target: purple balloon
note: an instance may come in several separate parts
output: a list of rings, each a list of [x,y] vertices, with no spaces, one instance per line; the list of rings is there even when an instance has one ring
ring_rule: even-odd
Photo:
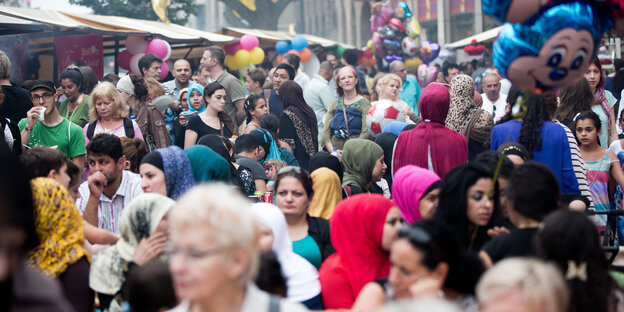
[[[374,32],[372,38],[372,40],[375,46],[376,50],[375,52],[378,57],[382,57],[385,55],[385,51],[383,45],[383,36],[377,32]]]

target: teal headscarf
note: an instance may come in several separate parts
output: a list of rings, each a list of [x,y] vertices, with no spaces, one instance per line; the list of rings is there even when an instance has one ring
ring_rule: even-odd
[[[363,192],[368,192],[368,185],[372,180],[372,176],[373,170],[377,161],[384,153],[383,149],[376,143],[372,141],[364,139],[351,139],[346,142],[343,149],[342,162],[344,169],[343,186],[354,185],[358,186]]]
[[[266,154],[264,158],[259,162],[262,164],[267,160],[272,159],[276,159],[282,161],[284,161],[281,156],[281,154],[277,145],[271,134],[265,129],[255,129],[250,132],[251,135],[253,135],[264,149]]]
[[[203,97],[203,87],[198,84],[190,84],[192,85],[188,88],[187,97],[189,109],[190,112],[194,112],[201,113],[206,110],[206,105],[205,100]],[[194,90],[198,91],[202,96],[203,105],[201,109],[200,110],[196,110],[191,104],[191,95]]]
[[[208,147],[203,145],[195,145],[184,150],[190,162],[194,179],[197,184],[213,181],[220,181],[230,183],[229,173],[229,164],[225,159]]]

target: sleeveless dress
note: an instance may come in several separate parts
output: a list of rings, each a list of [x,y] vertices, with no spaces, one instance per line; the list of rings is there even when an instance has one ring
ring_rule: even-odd
[[[608,183],[611,164],[613,162],[617,162],[617,160],[611,161],[609,157],[610,154],[608,150],[607,150],[602,158],[596,161],[585,163],[587,172],[587,180],[594,205],[596,211],[605,211],[610,210],[610,200],[609,196]],[[594,221],[599,230],[604,230],[606,225],[607,217],[606,215],[597,215]]]

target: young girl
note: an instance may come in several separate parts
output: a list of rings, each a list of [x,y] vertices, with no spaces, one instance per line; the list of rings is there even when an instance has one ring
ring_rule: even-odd
[[[245,100],[244,105],[246,116],[246,121],[247,125],[244,131],[244,134],[249,134],[252,130],[256,129],[261,128],[260,124],[260,120],[264,115],[268,114],[269,110],[265,100],[263,96],[252,94]]]
[[[618,160],[617,156],[601,146],[599,141],[599,137],[601,133],[601,124],[599,116],[592,111],[584,111],[577,116],[575,122],[575,133],[579,144],[581,155],[587,170],[587,180],[596,211],[604,211],[610,209],[610,201],[609,182],[615,180],[619,185],[624,185],[624,173],[619,165],[617,165]],[[599,230],[603,230],[606,224],[607,219],[606,215],[598,215],[594,221]],[[616,163],[613,167],[611,163]]]

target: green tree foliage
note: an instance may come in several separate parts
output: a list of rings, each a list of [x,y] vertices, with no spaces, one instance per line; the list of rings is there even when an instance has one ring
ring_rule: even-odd
[[[159,20],[152,8],[151,0],[69,0],[70,3],[91,8],[96,15],[105,15],[120,16],[132,18],[152,20]],[[172,23],[183,25],[187,23],[189,16],[197,14],[197,6],[194,0],[171,0],[171,4],[167,7],[167,16]]]
[[[296,0],[254,0],[256,10],[252,11],[239,0],[218,0],[226,5],[229,9],[225,11],[225,16],[228,22],[234,26],[252,28],[271,30],[277,30],[278,20],[287,5]]]

